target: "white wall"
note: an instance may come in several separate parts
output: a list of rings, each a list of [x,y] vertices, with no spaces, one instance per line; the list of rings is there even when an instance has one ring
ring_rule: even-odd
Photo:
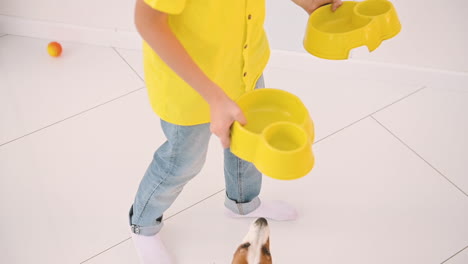
[[[386,41],[377,50],[370,54],[364,49],[359,49],[353,52],[353,59],[399,64],[440,69],[455,71],[468,72],[468,16],[468,1],[462,0],[392,0],[398,12],[402,25],[402,32],[394,38]],[[99,37],[104,33],[134,31],[133,20],[133,10],[134,0],[122,1],[100,0],[96,1],[90,0],[73,1],[69,0],[0,0],[0,31],[12,34],[18,33],[49,38],[51,33],[32,24],[38,19],[44,27],[58,24],[63,29],[54,31],[55,35],[66,34],[68,26],[79,27],[80,32],[88,30],[94,31],[93,37],[83,36],[84,42],[92,42],[95,38],[97,44],[103,44],[110,43],[114,46],[124,42],[133,45],[138,41],[99,41]],[[288,0],[267,0],[267,18],[265,27],[269,36],[272,49],[293,51],[307,54],[302,47],[302,41],[307,21],[307,16],[305,12]],[[31,20],[19,30],[15,27],[23,20]],[[106,38],[115,38],[111,33]],[[135,33],[130,35],[135,39]],[[77,34],[73,33],[75,40]]]
[[[134,0],[126,0],[122,1],[110,0],[0,0],[0,14],[4,15],[37,20],[48,22],[56,22],[85,27],[91,27],[112,29],[116,28],[126,30],[133,29],[133,14]]]

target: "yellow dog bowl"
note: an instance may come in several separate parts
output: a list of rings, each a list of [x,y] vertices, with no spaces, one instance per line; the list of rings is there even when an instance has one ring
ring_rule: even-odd
[[[366,45],[370,52],[374,50],[380,45],[383,40],[389,39],[397,35],[401,29],[401,25],[394,7],[392,3],[386,0],[368,0],[361,2],[345,1],[342,6],[333,12],[330,6],[324,6],[313,12],[309,18],[306,32],[304,40],[304,48],[310,53],[315,56],[327,59],[347,59],[351,49],[361,46]]]
[[[247,93],[240,97],[237,102],[247,119],[247,123],[244,127],[237,122],[233,124],[231,135],[231,152],[237,156],[254,164],[260,172],[275,179],[288,180],[296,179],[305,176],[312,168],[314,164],[314,158],[311,147],[314,139],[314,129],[312,121],[306,108],[298,97],[288,92],[276,89],[259,89]]]

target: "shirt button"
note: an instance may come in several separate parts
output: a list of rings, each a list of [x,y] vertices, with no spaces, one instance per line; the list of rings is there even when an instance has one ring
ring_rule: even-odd
[[[245,77],[247,74],[247,72],[244,72],[243,76]]]
[[[250,13],[248,16],[249,21],[250,19],[251,21],[252,16]]]
[[[248,45],[246,44],[244,47],[244,49],[247,49]]]

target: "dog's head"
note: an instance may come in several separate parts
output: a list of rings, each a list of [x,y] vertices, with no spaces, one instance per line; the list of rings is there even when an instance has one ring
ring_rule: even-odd
[[[270,234],[267,220],[264,218],[260,218],[253,222],[249,231],[245,237],[241,245],[239,246],[234,254],[232,264],[272,264],[272,258],[270,252],[270,241],[269,236]]]

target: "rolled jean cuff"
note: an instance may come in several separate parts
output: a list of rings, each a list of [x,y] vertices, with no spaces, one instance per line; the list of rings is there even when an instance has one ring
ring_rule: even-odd
[[[154,226],[143,227],[136,225],[131,225],[131,232],[135,234],[146,236],[153,236],[157,234],[161,229],[163,225],[162,221],[161,224]]]
[[[140,226],[132,223],[133,210],[133,206],[132,206],[129,213],[129,223],[131,228],[131,232],[138,235],[149,236],[157,235],[163,226],[162,217],[158,219],[158,223],[157,225],[149,226]]]
[[[261,201],[258,197],[255,197],[252,201],[244,203],[239,203],[231,199],[226,195],[225,198],[225,207],[232,211],[233,212],[240,215],[246,215],[252,212],[257,209],[260,205]]]

